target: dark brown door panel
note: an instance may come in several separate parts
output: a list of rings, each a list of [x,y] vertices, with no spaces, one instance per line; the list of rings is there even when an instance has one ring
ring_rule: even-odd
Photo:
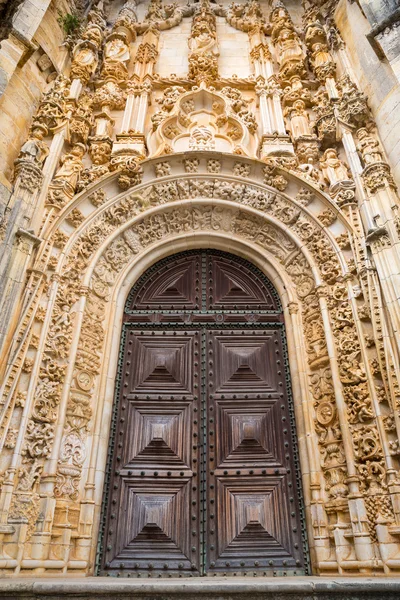
[[[307,574],[307,557],[301,495],[282,315],[278,297],[270,282],[253,266],[233,256],[211,251],[197,251],[167,259],[156,265],[133,288],[127,301],[118,375],[118,387],[114,413],[108,473],[104,499],[100,572],[104,574],[149,577],[240,575]]]

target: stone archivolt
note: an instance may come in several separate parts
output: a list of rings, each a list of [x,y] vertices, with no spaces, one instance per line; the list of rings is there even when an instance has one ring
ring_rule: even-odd
[[[119,312],[124,300],[124,282],[132,282],[156,257],[203,244],[247,254],[260,262],[280,290],[285,308],[297,419],[307,438],[300,440],[309,535],[314,570],[320,573],[399,572],[399,430],[399,346],[397,338],[400,311],[394,300],[390,261],[398,261],[400,234],[398,203],[394,182],[378,141],[365,97],[346,74],[338,73],[338,44],[332,45],[319,8],[305,5],[303,33],[294,24],[289,11],[279,2],[273,3],[268,18],[256,0],[223,8],[204,1],[181,8],[151,0],[143,22],[138,22],[135,2],[126,2],[110,27],[102,9],[93,9],[72,49],[70,77],[59,76],[43,98],[28,137],[17,160],[15,194],[40,213],[35,226],[38,237],[22,228],[16,237],[26,283],[1,391],[0,426],[3,467],[0,506],[1,569],[27,573],[35,569],[91,574],[96,547],[107,441],[103,433],[109,425],[115,369],[104,357],[117,356]],[[253,74],[246,80],[219,78],[217,16],[248,35]],[[192,15],[187,78],[163,80],[154,73],[162,31],[173,27]],[[363,224],[358,203],[364,202]],[[131,44],[141,34],[135,53]]]
[[[95,505],[99,503],[99,490],[93,491],[94,483],[82,477],[88,448],[97,435],[96,428],[103,406],[99,386],[106,375],[101,358],[105,351],[106,333],[111,326],[110,304],[115,287],[132,262],[150,251],[153,246],[181,236],[209,234],[237,240],[259,249],[273,265],[284,267],[285,281],[291,296],[289,311],[301,326],[306,362],[304,372],[308,371],[309,409],[314,416],[313,428],[322,457],[315,462],[312,508],[319,543],[319,563],[321,571],[332,550],[329,531],[338,522],[348,523],[343,535],[357,523],[364,523],[359,534],[370,545],[371,561],[375,561],[376,525],[382,518],[380,507],[384,507],[388,525],[396,522],[387,489],[387,471],[362,360],[362,340],[358,343],[353,310],[348,303],[348,286],[350,275],[346,260],[328,227],[341,225],[334,235],[355,238],[356,234],[340,211],[312,185],[307,186],[309,192],[325,204],[325,210],[316,213],[290,198],[294,195],[304,197],[302,181],[284,171],[279,172],[292,194],[287,196],[261,183],[267,177],[263,163],[206,152],[200,156],[195,152],[185,155],[184,172],[178,155],[142,162],[144,181],[150,174],[150,182],[139,185],[133,190],[109,200],[77,223],[78,228],[68,240],[72,211],[86,212],[93,193],[90,188],[79,195],[50,226],[46,238],[53,247],[52,256],[60,259],[55,275],[51,275],[52,301],[47,309],[48,323],[34,329],[42,340],[41,353],[35,352],[38,368],[36,382],[30,384],[32,408],[10,510],[12,522],[17,522],[23,507],[30,537],[35,540],[39,483],[53,455],[56,465],[54,495],[57,500],[52,527],[76,520],[74,540],[69,546],[71,569],[77,556],[91,556],[80,547],[88,532],[94,536]],[[336,547],[337,559],[345,569],[347,560],[357,560],[357,547],[347,543],[342,556]],[[339,366],[328,354],[327,339],[336,343]],[[45,249],[38,258],[38,266],[48,260],[49,250]],[[349,419],[345,417],[337,396],[340,389]],[[114,189],[115,175],[102,184],[105,189]],[[324,306],[329,308],[330,322],[323,321]],[[50,510],[47,499],[40,503],[45,515]],[[60,237],[63,241],[63,254],[59,254]],[[354,486],[360,491],[354,499]]]

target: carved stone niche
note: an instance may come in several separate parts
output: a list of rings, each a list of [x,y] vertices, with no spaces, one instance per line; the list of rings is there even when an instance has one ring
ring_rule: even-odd
[[[236,98],[242,94],[237,90],[229,88],[232,97],[215,91],[203,85],[189,92],[181,92],[172,110],[162,110],[152,116],[153,130],[149,135],[147,141],[150,157],[173,152],[181,152],[197,150],[210,150],[222,152],[235,153],[248,156],[254,156],[257,149],[257,143],[254,135],[257,125],[243,98]]]

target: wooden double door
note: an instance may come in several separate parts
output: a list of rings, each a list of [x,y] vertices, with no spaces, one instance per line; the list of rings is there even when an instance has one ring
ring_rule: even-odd
[[[214,575],[303,575],[308,572],[305,532],[282,314],[279,298],[269,280],[251,264],[232,255],[206,250],[179,254],[159,262],[147,272],[130,292],[125,311],[114,415],[100,539],[99,573],[125,576],[164,577]]]

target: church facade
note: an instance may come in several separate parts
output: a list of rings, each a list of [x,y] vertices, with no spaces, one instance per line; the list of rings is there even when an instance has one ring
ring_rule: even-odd
[[[124,0],[90,2],[24,0],[0,5],[3,24],[0,36],[1,255],[0,260],[0,572],[2,577],[93,576],[159,578],[233,576],[400,576],[400,192],[400,16],[396,1],[250,0],[240,2]]]

